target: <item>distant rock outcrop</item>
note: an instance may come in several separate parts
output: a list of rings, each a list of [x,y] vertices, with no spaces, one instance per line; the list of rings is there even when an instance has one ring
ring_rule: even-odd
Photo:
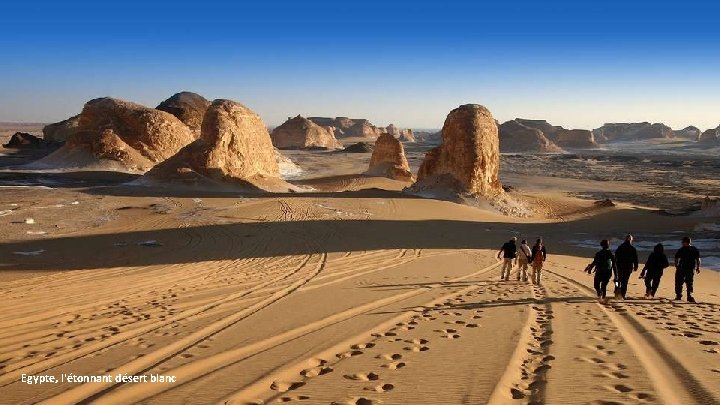
[[[541,130],[529,127],[515,120],[511,120],[506,122],[499,126],[500,152],[521,153],[529,152],[536,153],[561,152],[561,150],[558,146],[548,139]]]
[[[289,119],[281,125],[273,129],[271,136],[272,142],[274,146],[280,149],[315,149],[319,148],[328,149],[333,149],[342,147],[336,139],[331,128],[327,127],[321,127],[308,119],[299,115]]]
[[[459,107],[450,112],[445,121],[442,131],[442,144],[427,153],[418,173],[418,180],[409,190],[413,192],[449,191],[472,196],[497,196],[503,192],[498,178],[500,159],[499,152],[500,144],[497,125],[489,110],[482,105],[468,104]]]
[[[402,143],[392,135],[388,133],[384,133],[378,137],[375,143],[367,174],[386,177],[397,180],[406,181],[412,181],[413,177],[410,171],[408,162],[405,155]]]
[[[674,137],[678,138],[682,138],[692,140],[698,140],[702,132],[700,129],[694,126],[689,126],[679,130],[673,130]]]
[[[648,122],[643,122],[639,123],[605,123],[602,127],[592,130],[596,140],[601,143],[620,141],[635,141],[659,138],[672,138],[674,134],[671,128],[661,123],[656,123],[652,124]]]
[[[571,148],[582,149],[595,148],[598,146],[591,131],[580,129],[566,129],[561,126],[556,126],[551,124],[545,120],[539,120],[516,118],[515,121],[527,127],[536,129],[541,131],[546,138],[560,148]],[[501,139],[502,137],[502,127],[501,129]],[[501,140],[501,150],[502,148],[502,138]]]
[[[412,129],[407,128],[400,131],[399,137],[398,137],[401,142],[416,142],[416,138],[415,137]]]
[[[720,140],[720,124],[718,127],[713,129],[709,129],[703,132],[698,138],[698,142],[706,144],[717,144]]]
[[[414,135],[412,129],[408,128],[404,129],[400,129],[393,124],[389,124],[386,128],[385,132],[397,138],[402,142],[415,142],[416,140]]]
[[[199,135],[201,129],[203,117],[207,109],[211,103],[206,99],[198,94],[190,92],[179,92],[159,104],[156,109],[167,112],[175,116],[192,130]]]
[[[598,146],[594,138],[592,131],[581,129],[566,129],[562,128],[557,130],[553,140],[556,145],[562,148],[574,148],[581,149],[594,148]]]
[[[80,115],[76,115],[65,120],[45,126],[43,129],[43,137],[46,141],[53,142],[64,142],[78,130]]]
[[[200,138],[184,148],[174,156],[155,167],[145,177],[152,180],[169,181],[178,181],[193,185],[201,185],[208,182],[218,185],[236,185],[249,190],[288,191],[292,187],[280,179],[278,161],[266,126],[258,115],[243,105],[232,100],[214,100],[204,116]]]
[[[62,148],[38,162],[43,165],[60,166],[85,166],[112,160],[114,165],[127,169],[144,171],[174,155],[182,148],[196,139],[195,134],[184,124],[171,114],[130,102],[111,98],[98,98],[86,103],[79,117],[78,127]]]
[[[367,142],[358,142],[348,146],[343,149],[342,152],[349,153],[369,153],[373,152],[373,145]]]
[[[351,119],[347,117],[338,117],[334,118],[320,117],[308,117],[309,120],[323,127],[333,127],[335,130],[335,137],[338,138],[355,137],[376,138],[385,131],[385,128],[380,128],[373,125],[367,119]]]
[[[414,132],[414,136],[417,142],[432,144],[438,144],[442,142],[442,135],[441,131],[434,132],[426,131],[417,131],[419,132]]]
[[[12,135],[8,143],[2,146],[6,148],[19,149],[45,149],[56,148],[60,146],[60,143],[53,142],[44,140],[44,139],[29,133],[21,132],[17,132]]]
[[[386,127],[386,133],[387,133],[395,137],[401,136],[400,135],[400,129],[393,124],[392,123]]]

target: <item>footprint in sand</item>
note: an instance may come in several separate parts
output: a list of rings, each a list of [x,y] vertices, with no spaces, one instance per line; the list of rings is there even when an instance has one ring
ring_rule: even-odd
[[[391,370],[395,370],[403,368],[407,365],[406,364],[405,362],[393,362],[380,366]]]
[[[430,350],[430,348],[426,346],[414,346],[412,347],[406,347],[403,349],[407,351],[418,352],[422,352]]]
[[[370,342],[368,343],[360,344],[356,344],[351,346],[351,349],[357,350],[361,349],[372,348],[375,346],[375,343]]]
[[[376,403],[371,400],[367,398],[362,397],[360,398],[353,399],[347,402],[346,401],[346,405],[372,405]],[[330,405],[341,405],[340,403],[334,402]]]
[[[628,393],[633,391],[633,389],[632,388],[622,384],[617,384],[610,388],[611,390],[616,391],[622,393]]]
[[[386,392],[390,391],[394,389],[394,385],[389,383],[385,383],[387,384],[382,384],[375,387],[374,388],[375,391],[378,392]]]
[[[368,372],[370,373],[359,373],[344,375],[344,378],[351,380],[360,381],[375,381],[379,379],[379,375],[373,372]]]
[[[402,355],[398,353],[392,353],[390,354],[385,354],[379,355],[375,358],[380,358],[388,360],[394,360],[392,361],[399,360],[402,358]]]
[[[449,339],[451,340],[458,339],[462,336],[458,334],[449,334],[441,336],[443,338]]]
[[[706,340],[705,340],[698,342],[702,345],[709,346],[714,346],[719,345],[719,343],[714,341]]]
[[[305,385],[305,383],[300,381],[296,382],[288,382],[276,381],[272,383],[270,388],[275,391],[281,392],[285,392],[297,389]]]
[[[336,355],[337,358],[342,359],[351,357],[363,354],[363,351],[359,350],[354,350],[350,351],[337,354]]]
[[[300,375],[307,378],[311,378],[323,375],[328,374],[334,371],[332,367],[316,367],[312,368],[306,369],[300,372]]]
[[[278,402],[285,402],[300,401],[309,400],[310,398],[310,396],[304,395],[298,395],[300,396],[290,397],[283,397],[278,400]]]

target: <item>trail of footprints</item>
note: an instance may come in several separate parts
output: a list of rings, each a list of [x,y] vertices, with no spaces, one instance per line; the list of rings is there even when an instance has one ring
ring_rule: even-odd
[[[532,285],[533,294],[537,302],[531,306],[530,322],[529,327],[530,337],[525,343],[527,353],[520,366],[520,379],[511,385],[509,394],[512,399],[524,403],[543,403],[545,388],[547,382],[546,375],[555,357],[549,354],[553,342],[551,338],[553,333],[552,327],[553,311],[545,301],[547,295],[543,286]]]
[[[627,346],[615,324],[611,320],[594,301],[582,304],[566,301],[563,305],[571,311],[573,318],[582,319],[580,323],[578,342],[575,346],[577,356],[573,359],[578,362],[586,363],[590,366],[588,375],[592,377],[593,383],[597,383],[609,393],[617,395],[632,403],[643,402],[651,402],[655,400],[654,394],[638,390],[628,382],[632,380],[629,366],[618,360],[618,351],[623,351],[625,357],[634,355]],[[569,298],[583,293],[579,288],[556,276],[549,274],[553,279],[553,287],[549,288],[553,296],[565,298]],[[621,312],[627,310],[618,304],[611,307],[614,311]]]
[[[308,368],[302,370],[296,381],[274,381],[270,388],[278,394],[270,400],[277,402],[312,401],[340,405],[371,405],[383,402],[383,395],[396,389],[397,384],[394,378],[406,368],[411,368],[414,362],[421,360],[421,356],[432,350],[434,341],[439,338],[454,341],[461,339],[477,339],[475,335],[481,328],[484,309],[473,309],[479,295],[485,296],[489,293],[499,300],[507,299],[512,294],[518,294],[528,287],[522,286],[499,285],[494,283],[481,286],[477,289],[449,299],[429,307],[418,307],[415,314],[382,333],[372,333],[368,341],[350,346],[347,351],[340,352],[330,359],[312,359],[308,361]],[[317,397],[315,393],[327,395],[327,390],[313,389],[312,380],[325,376],[332,378],[341,378],[357,386],[350,389],[349,398],[329,401]],[[354,371],[338,372],[337,369],[351,370],[357,367]],[[468,301],[475,297],[474,303]]]
[[[670,332],[674,336],[696,342],[705,353],[719,355],[720,351],[720,322],[715,320],[720,309],[717,305],[700,303],[696,305],[692,305],[684,303],[678,303],[667,300],[662,300],[654,305],[628,305],[632,313],[651,322],[657,330]]]

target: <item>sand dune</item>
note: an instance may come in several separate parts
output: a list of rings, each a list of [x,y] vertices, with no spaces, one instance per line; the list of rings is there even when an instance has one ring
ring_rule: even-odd
[[[8,403],[231,403],[496,403],[718,403],[720,300],[717,293],[718,274],[707,270],[697,276],[697,305],[671,301],[672,269],[663,280],[657,301],[636,298],[602,307],[595,302],[591,278],[582,272],[594,250],[574,245],[572,239],[625,233],[629,223],[639,232],[692,230],[697,218],[668,216],[659,224],[655,212],[630,206],[594,209],[592,202],[542,193],[523,195],[553,203],[563,220],[535,218],[516,219],[453,203],[406,197],[394,191],[354,188],[392,186],[393,180],[353,177],[311,181],[335,190],[338,183],[349,192],[243,198],[220,194],[162,197],[131,187],[40,190],[31,187],[0,196],[9,225],[0,230],[2,266],[0,296],[10,310],[0,313],[0,396]],[[513,234],[546,237],[551,255],[541,287],[513,280],[500,283],[496,248]],[[166,375],[175,377],[175,383],[128,383],[104,382],[31,385],[21,382],[22,374]],[[642,295],[641,280],[632,279],[631,297]],[[36,256],[17,256],[12,251],[42,251]],[[34,224],[20,223],[30,216]]]

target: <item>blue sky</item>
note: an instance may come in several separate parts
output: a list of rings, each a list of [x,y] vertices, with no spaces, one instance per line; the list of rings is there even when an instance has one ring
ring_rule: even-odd
[[[720,5],[712,2],[620,1],[585,2],[497,1],[365,1],[361,2],[293,1],[236,2],[134,1],[117,2],[51,1],[2,2],[0,10],[0,121],[56,121],[78,113],[87,99],[108,95],[153,106],[179,90],[195,91],[209,98],[230,98],[246,104],[273,126],[296,114],[365,117],[380,125],[395,124],[417,128],[440,127],[448,111],[462,103],[486,104],[500,122],[514,117],[543,118],[565,127],[588,128],[610,121],[661,121],[678,128],[693,124],[705,129],[720,124]]]

